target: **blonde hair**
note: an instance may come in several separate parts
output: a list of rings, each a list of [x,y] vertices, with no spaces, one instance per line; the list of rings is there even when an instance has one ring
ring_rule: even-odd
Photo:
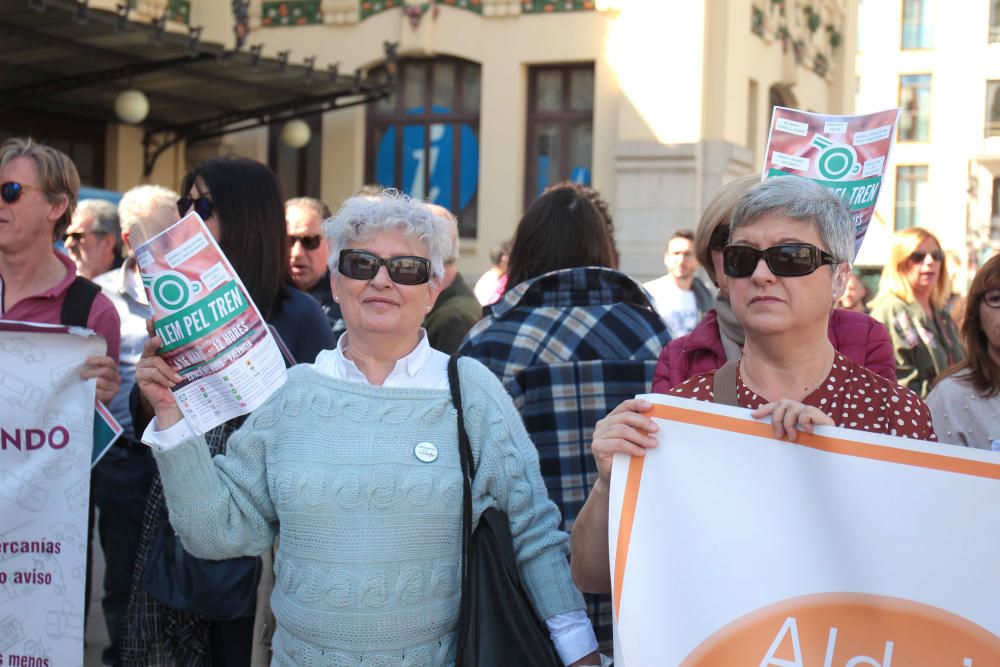
[[[31,139],[12,138],[5,141],[0,148],[0,170],[15,159],[23,157],[34,161],[40,183],[39,186],[50,204],[58,204],[64,197],[67,203],[66,210],[56,223],[53,232],[53,240],[60,238],[69,225],[78,200],[80,185],[80,178],[76,166],[67,155],[51,147],[35,142]]]
[[[913,303],[915,299],[912,287],[906,275],[910,256],[926,240],[931,238],[941,251],[941,244],[935,235],[923,228],[913,227],[896,232],[893,236],[888,258],[883,268],[880,280],[879,294],[890,293],[908,303]],[[930,302],[935,311],[943,308],[950,294],[950,285],[946,257],[940,263],[941,265],[937,281],[932,290],[930,297]]]
[[[723,186],[716,194],[706,207],[700,218],[694,234],[694,245],[696,257],[711,279],[718,286],[718,281],[716,277],[709,247],[712,234],[719,225],[729,224],[732,213],[736,206],[753,186],[760,182],[760,177],[756,175],[749,175],[738,178]]]

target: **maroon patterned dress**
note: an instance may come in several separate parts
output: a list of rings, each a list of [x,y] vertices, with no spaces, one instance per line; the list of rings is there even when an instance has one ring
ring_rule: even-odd
[[[825,381],[801,402],[806,405],[815,407],[832,418],[836,426],[922,440],[937,441],[929,410],[923,401],[913,392],[876,374],[835,352],[832,368]],[[713,382],[715,371],[710,371],[693,377],[671,390],[668,395],[707,401],[714,401]],[[770,402],[746,387],[737,372],[737,399],[740,407],[755,409]]]

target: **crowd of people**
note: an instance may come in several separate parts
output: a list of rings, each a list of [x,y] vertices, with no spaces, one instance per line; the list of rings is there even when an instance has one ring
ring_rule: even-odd
[[[491,507],[508,515],[516,559],[532,604],[564,665],[599,665],[612,652],[607,502],[612,457],[618,453],[641,455],[657,444],[655,425],[637,394],[655,392],[749,408],[756,419],[770,418],[775,437],[790,439],[823,423],[900,437],[1000,450],[1000,255],[987,260],[973,278],[962,309],[949,308],[952,282],[939,240],[924,228],[896,233],[874,298],[853,266],[854,225],[838,196],[805,179],[741,177],[719,190],[693,231],[676,231],[666,240],[663,277],[641,285],[621,270],[609,206],[593,188],[568,182],[550,187],[527,208],[510,241],[491,250],[491,268],[474,283],[458,273],[458,221],[452,212],[389,190],[364,191],[334,210],[313,197],[284,198],[273,172],[256,161],[234,157],[213,158],[185,174],[178,191],[146,184],[125,192],[119,204],[78,199],[79,177],[69,157],[43,144],[15,138],[0,147],[0,269],[3,319],[88,326],[107,340],[107,356],[89,358],[83,373],[126,431],[92,472],[92,524],[107,563],[101,604],[111,641],[102,658],[107,665],[447,665],[456,662],[461,601],[463,474],[458,445],[466,433],[474,462],[470,485],[472,523]],[[148,333],[151,314],[132,244],[194,210],[201,216],[289,357],[288,381],[260,409],[200,434],[187,425],[170,390],[181,378],[157,353],[163,341]],[[147,590],[145,576],[164,528],[176,532],[192,555],[217,561],[262,555],[256,598],[238,617],[223,620],[170,607]],[[458,354],[457,377],[449,378],[449,358]],[[453,405],[453,381],[461,384],[461,405]]]

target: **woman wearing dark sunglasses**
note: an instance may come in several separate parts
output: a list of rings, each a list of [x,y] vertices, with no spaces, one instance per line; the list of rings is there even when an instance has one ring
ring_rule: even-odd
[[[346,328],[335,349],[290,370],[288,382],[232,436],[226,455],[209,460],[202,440],[187,429],[169,391],[172,373],[159,357],[147,356],[136,378],[156,410],[156,420],[145,435],[154,448],[175,528],[193,553],[210,559],[262,553],[281,534],[275,560],[276,584],[270,600],[277,626],[273,639],[274,665],[375,664],[442,666],[454,664],[460,599],[463,486],[459,457],[457,416],[449,394],[448,357],[430,347],[421,324],[441,290],[445,259],[453,250],[446,223],[421,203],[389,191],[375,198],[352,197],[323,228],[331,247],[332,292],[341,306]],[[479,362],[464,357],[458,364],[465,422],[476,467],[471,493],[474,523],[489,505],[508,513],[520,570],[540,617],[547,619],[564,664],[598,664],[593,634],[567,567],[568,538],[557,529],[560,514],[546,494],[535,450],[511,401],[499,381]]]
[[[870,304],[872,316],[885,324],[892,339],[899,383],[925,397],[936,377],[965,356],[957,326],[944,308],[951,289],[946,260],[938,239],[926,229],[911,228],[894,233],[888,258],[883,269],[878,294]]]
[[[970,287],[967,305],[962,325],[962,334],[968,353],[967,358],[940,377],[926,399],[933,416],[939,439],[946,443],[993,450],[1000,450],[1000,253],[985,263],[976,274]]]
[[[736,179],[721,188],[702,214],[695,233],[695,249],[699,262],[718,289],[713,307],[690,334],[671,340],[660,354],[652,384],[653,392],[665,393],[694,375],[719,368],[726,362],[740,358],[745,334],[730,305],[728,279],[723,269],[722,250],[728,242],[732,211],[747,192],[760,181],[759,177],[752,175]],[[896,368],[888,332],[882,324],[866,314],[834,309],[829,318],[828,337],[836,350],[858,364],[895,382]]]
[[[292,286],[288,274],[289,261],[283,200],[277,178],[265,165],[245,158],[223,157],[204,162],[183,177],[177,217],[196,211],[221,247],[268,324],[278,333],[290,356],[298,362],[311,363],[321,350],[332,348],[335,343],[325,316],[315,300]],[[123,664],[132,667],[159,664],[176,664],[195,667],[250,665],[254,618],[252,608],[240,619],[218,621],[168,608],[150,595],[139,582],[153,555],[151,551],[160,523],[167,521],[162,483],[158,474],[153,482],[145,510],[122,647]],[[243,421],[240,417],[210,430],[200,442],[205,457],[226,452],[230,435]],[[133,420],[139,434],[151,418],[154,406],[135,401],[140,411]],[[160,345],[152,347],[148,343],[136,371],[138,384],[142,385],[139,369]],[[137,245],[152,230],[134,228],[132,241]]]
[[[732,213],[730,242],[723,251],[723,268],[728,279],[731,306],[746,335],[741,360],[725,368],[731,377],[721,380],[739,407],[752,409],[753,419],[771,418],[775,438],[797,439],[798,431],[811,431],[814,425],[832,424],[848,428],[926,440],[935,440],[929,411],[918,396],[854,362],[835,350],[827,335],[829,316],[845,287],[854,245],[854,227],[846,207],[836,195],[809,180],[790,176],[768,179],[750,189]],[[607,543],[608,494],[612,457],[618,453],[640,456],[657,443],[655,422],[642,412],[652,407],[646,400],[626,400],[596,426],[592,447],[600,475],[573,529],[573,576],[583,590],[608,590],[610,583]],[[709,401],[715,400],[715,370],[693,377],[670,391],[670,395]]]

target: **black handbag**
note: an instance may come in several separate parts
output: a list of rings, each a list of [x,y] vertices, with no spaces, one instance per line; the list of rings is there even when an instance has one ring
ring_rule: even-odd
[[[475,531],[471,531],[472,504],[471,483],[475,476],[474,462],[468,436],[465,429],[456,356],[452,356],[447,367],[453,403],[457,413],[460,457],[464,481],[462,547],[462,595],[456,667],[563,667],[553,646],[546,626],[538,616],[524,588],[516,562],[507,514],[492,507],[484,511]]]
[[[261,560],[258,556],[233,558],[216,561],[198,558],[185,551],[180,539],[174,532],[167,518],[163,518],[150,546],[150,555],[140,579],[143,589],[164,605],[178,611],[204,616],[214,620],[230,620],[254,615],[256,604],[256,593],[261,574]]]

